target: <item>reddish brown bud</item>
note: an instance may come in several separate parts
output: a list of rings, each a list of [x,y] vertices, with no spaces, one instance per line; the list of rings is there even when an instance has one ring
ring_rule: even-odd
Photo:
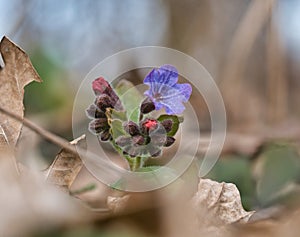
[[[147,134],[151,131],[155,130],[158,126],[158,121],[154,119],[146,119],[142,121],[140,126],[141,130],[144,134]]]
[[[112,102],[109,96],[105,94],[101,94],[103,95],[98,96],[96,99],[95,103],[100,110],[104,112],[106,111],[106,108],[113,108]]]
[[[129,122],[125,122],[123,125],[125,131],[132,136],[134,136],[140,133],[139,130],[138,125],[135,123],[131,121],[127,121]]]
[[[93,105],[90,105],[88,109],[86,111],[87,116],[91,118],[106,118],[106,117],[105,113],[98,108],[95,104],[91,104]]]
[[[106,141],[110,139],[111,138],[111,134],[110,134],[109,130],[106,130],[100,133],[100,140],[102,141]]]
[[[89,123],[89,128],[92,133],[97,134],[98,134],[103,131],[107,129],[109,125],[108,126],[107,119],[105,118],[99,118],[94,120]]]
[[[170,146],[175,142],[175,138],[173,137],[167,137],[166,141],[164,145],[165,147],[169,147]]]
[[[172,130],[173,122],[171,119],[166,119],[165,121],[164,119],[161,123],[164,128],[165,129],[167,133],[171,131]]]
[[[144,138],[142,135],[136,135],[132,137],[132,139],[133,143],[139,145],[143,145],[145,143],[145,139]]]
[[[110,98],[113,109],[114,108],[118,110],[122,110],[123,108],[118,96],[116,94],[109,84],[103,77],[99,77],[92,82],[92,87],[96,96],[105,94],[106,95]]]
[[[149,113],[155,109],[155,105],[151,99],[147,97],[142,103],[140,109],[141,113],[145,114]]]

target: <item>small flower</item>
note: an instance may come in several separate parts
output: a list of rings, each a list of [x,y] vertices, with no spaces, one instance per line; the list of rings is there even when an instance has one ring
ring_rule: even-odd
[[[166,134],[166,131],[163,125],[156,119],[146,118],[139,123],[139,125],[131,121],[127,122],[123,124],[125,130],[127,134],[126,135],[122,135],[115,140],[116,144],[122,149],[124,154],[132,157],[141,156],[155,157],[159,156],[162,152],[162,148],[167,145],[171,145]]]
[[[106,108],[113,108],[117,110],[122,110],[123,108],[118,96],[116,94],[109,84],[104,78],[101,77],[96,79],[92,82],[92,87],[96,97],[94,104],[91,104],[86,111],[87,116],[93,120],[89,124],[89,128],[90,132],[97,136],[99,140],[103,141],[107,141],[111,139],[111,135],[109,131],[110,127],[108,123],[108,119],[106,113]]]
[[[150,134],[148,133],[154,130],[158,127],[158,121],[154,119],[150,119],[148,118],[140,122],[140,128],[142,133],[145,134]]]
[[[191,85],[187,83],[183,84],[177,84],[178,78],[178,73],[176,68],[170,65],[163,65],[162,67],[153,69],[146,77],[144,80],[144,84],[148,84],[150,88],[144,94],[150,98],[153,102],[156,110],[161,110],[159,109],[165,108],[167,114],[180,114],[184,111],[185,107],[184,108],[183,102],[187,102],[189,100],[192,90]]]

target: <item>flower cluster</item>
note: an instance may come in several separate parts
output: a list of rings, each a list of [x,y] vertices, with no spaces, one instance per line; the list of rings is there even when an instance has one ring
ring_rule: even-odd
[[[155,119],[147,118],[139,122],[139,125],[131,121],[127,122],[123,124],[126,135],[121,136],[116,140],[116,144],[122,148],[124,155],[128,155],[132,157],[143,156],[143,157],[147,156],[156,157],[160,155],[162,151],[162,147],[169,147],[175,142],[175,138],[171,136],[167,136],[166,134],[171,131],[173,124],[172,120],[168,119],[161,122]]]
[[[116,94],[109,84],[104,78],[100,77],[93,81],[92,87],[94,92],[96,96],[95,102],[89,106],[89,107],[86,111],[88,117],[93,119],[89,124],[89,130],[94,134],[102,141],[106,141],[111,139],[110,128],[108,123],[108,119],[106,113],[106,108],[113,108],[117,110],[122,110],[123,108],[118,96]]]
[[[178,73],[175,67],[168,65],[163,65],[162,67],[153,69],[144,79],[144,84],[149,86],[148,90],[144,92],[145,98],[140,95],[140,98],[134,98],[131,104],[127,101],[122,101],[123,96],[119,94],[120,90],[113,90],[107,81],[101,77],[93,81],[92,87],[96,97],[95,102],[86,110],[88,117],[93,120],[89,123],[89,130],[94,134],[102,141],[110,141],[116,150],[125,157],[136,158],[140,157],[147,158],[160,156],[164,147],[170,147],[175,141],[174,136],[178,130],[179,124],[182,121],[178,115],[182,114],[185,108],[183,104],[189,100],[192,90],[191,85],[187,83],[183,84],[178,84]],[[155,110],[164,110],[165,114],[161,114],[156,118],[151,112]],[[135,91],[135,96],[139,95],[139,91]],[[131,115],[137,112],[134,117]]]

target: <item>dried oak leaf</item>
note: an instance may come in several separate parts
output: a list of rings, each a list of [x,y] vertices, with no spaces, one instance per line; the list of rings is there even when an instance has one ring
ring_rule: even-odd
[[[207,179],[200,179],[197,192],[192,199],[192,203],[195,208],[197,212],[198,222],[203,225],[210,226],[216,226],[229,224],[239,222],[247,222],[254,212],[248,212],[243,209],[242,205],[239,191],[235,185],[231,183],[220,183]]]
[[[64,149],[62,149],[58,154],[55,159],[51,165],[46,171],[46,178],[47,182],[51,183],[59,187],[64,191],[69,192],[70,188],[80,171],[83,165],[83,163],[79,156],[72,153]],[[79,146],[82,148],[86,148],[86,140],[85,135],[83,135],[69,143],[73,145]]]
[[[5,109],[12,111],[16,114],[22,117],[24,116],[24,108],[23,104],[24,88],[27,84],[33,81],[42,82],[39,76],[33,67],[29,58],[25,52],[19,47],[12,42],[6,37],[4,36],[0,43],[0,49],[1,55],[3,59],[4,67],[0,67],[0,106]],[[0,124],[3,130],[6,135],[9,146],[15,146],[17,142],[22,126],[22,124],[14,119],[0,112]]]

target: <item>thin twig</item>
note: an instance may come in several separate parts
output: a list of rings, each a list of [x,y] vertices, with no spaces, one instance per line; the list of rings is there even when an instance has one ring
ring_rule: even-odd
[[[0,112],[1,112],[9,116],[22,123],[23,123],[23,125],[27,127],[41,136],[45,139],[52,143],[57,145],[76,155],[78,155],[82,158],[86,159],[87,160],[97,160],[98,167],[102,168],[103,175],[108,175],[121,176],[123,172],[110,164],[104,159],[102,159],[98,156],[97,155],[78,146],[75,147],[75,146],[71,144],[65,139],[59,136],[48,131],[29,120],[13,113],[2,107],[0,107]]]

